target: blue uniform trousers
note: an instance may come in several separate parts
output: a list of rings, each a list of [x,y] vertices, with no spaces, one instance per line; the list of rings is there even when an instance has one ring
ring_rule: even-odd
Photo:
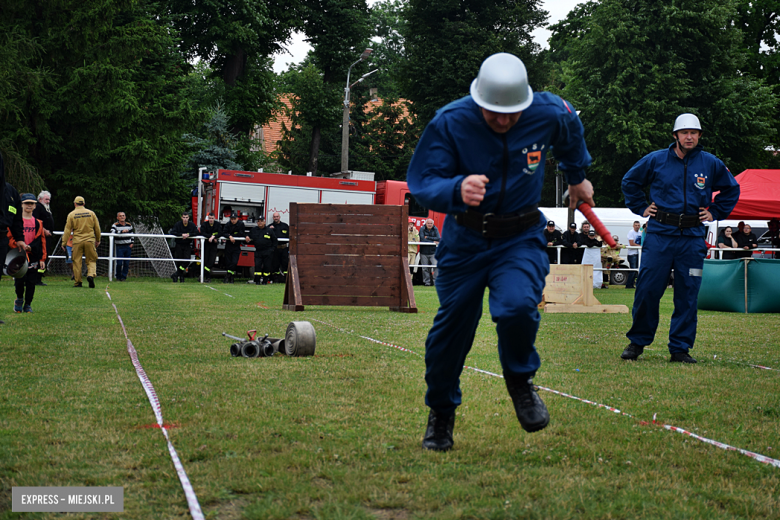
[[[496,324],[500,362],[505,373],[534,375],[541,364],[534,345],[540,319],[537,306],[541,300],[549,264],[541,226],[508,239],[484,240],[484,247],[478,249],[458,250],[458,244],[441,243],[436,254],[439,273],[435,284],[441,305],[426,341],[426,381],[428,386],[425,401],[430,408],[439,413],[450,414],[462,403],[459,379],[467,355],[472,345],[481,316],[485,287],[489,288],[489,303],[492,319]]]
[[[663,235],[652,233],[647,233],[643,247],[639,279],[637,285],[632,313],[633,324],[627,335],[628,339],[636,345],[645,346],[652,344],[659,322],[659,308],[660,300],[664,293],[672,269],[674,269],[674,311],[671,319],[668,348],[671,353],[683,353],[694,347],[697,325],[697,299],[701,284],[703,264],[707,248],[703,237]]]

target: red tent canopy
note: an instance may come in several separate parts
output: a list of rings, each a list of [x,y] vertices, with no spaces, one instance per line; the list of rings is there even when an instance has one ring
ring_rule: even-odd
[[[758,169],[748,169],[735,177],[740,186],[740,197],[734,209],[728,218],[733,220],[742,219],[762,220],[776,218],[780,219],[780,170]]]

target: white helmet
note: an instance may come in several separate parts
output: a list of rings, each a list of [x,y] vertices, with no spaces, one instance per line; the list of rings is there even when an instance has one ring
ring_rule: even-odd
[[[685,129],[695,129],[701,131],[701,126],[698,117],[693,114],[685,113],[678,116],[675,121],[673,129],[673,133]]]
[[[8,276],[19,279],[26,275],[28,268],[28,258],[25,252],[21,252],[15,248],[8,252],[6,257],[4,260],[3,273]]]
[[[482,63],[478,76],[471,84],[470,93],[475,102],[481,107],[494,112],[503,113],[515,113],[526,109],[533,102],[533,92],[528,83],[527,71],[522,61],[514,55],[506,53],[498,53],[489,57]]]

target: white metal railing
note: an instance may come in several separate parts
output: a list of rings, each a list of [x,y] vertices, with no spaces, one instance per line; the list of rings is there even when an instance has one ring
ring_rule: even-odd
[[[182,239],[181,236],[166,234],[152,234],[130,233],[114,234],[116,233],[102,233],[100,238],[109,237],[109,251],[108,256],[97,256],[98,260],[108,260],[108,275],[109,281],[113,280],[115,262],[120,261],[157,261],[179,263],[188,261],[188,259],[174,258],[120,257],[114,256],[115,250],[114,243],[115,239],[137,238],[146,237],[152,238],[177,239]],[[200,250],[203,251],[205,242],[209,237],[199,235],[187,237],[191,240],[196,240],[200,242]],[[205,274],[205,265],[201,257],[200,266],[200,282],[203,283]],[[47,259],[67,259],[67,256],[57,255],[47,255]],[[234,240],[240,242],[246,242],[246,237],[234,237]],[[229,240],[225,237],[220,237],[219,242],[224,243]],[[197,256],[191,255],[190,262],[199,260]],[[64,231],[54,231],[54,235],[64,235]],[[288,243],[290,239],[280,238],[279,241]],[[63,248],[66,242],[61,242]]]
[[[747,250],[743,248],[725,248],[713,247],[710,251],[714,253],[712,256],[716,259],[723,259],[721,255],[725,252],[742,252],[740,253],[750,252],[752,257],[754,253],[764,254],[768,252],[780,252],[780,248],[769,248],[761,247]],[[749,256],[744,258],[750,258]]]

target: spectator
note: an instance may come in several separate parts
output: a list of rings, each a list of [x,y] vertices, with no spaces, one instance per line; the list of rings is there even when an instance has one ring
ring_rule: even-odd
[[[116,253],[115,254],[117,258],[130,258],[132,254],[132,249],[134,241],[134,237],[122,237],[123,234],[132,234],[134,231],[132,225],[126,221],[126,214],[120,211],[117,215],[117,221],[111,225],[110,233],[120,235],[120,237],[114,239]],[[129,260],[117,260],[116,265],[116,277],[117,281],[122,282],[126,280],[129,268]]]
[[[272,271],[278,282],[285,282],[288,271],[289,253],[289,225],[281,220],[279,211],[272,214],[272,223],[269,227],[273,230],[276,235],[278,242],[274,256],[272,266]]]
[[[17,249],[21,251],[26,250],[26,245],[24,241],[23,220],[20,196],[14,187],[5,182],[5,175],[2,155],[0,155],[0,203],[0,245],[0,261],[4,266],[8,248],[8,236],[13,237],[17,244]],[[0,280],[2,277],[2,269],[0,269]],[[0,324],[5,323],[0,319]]]
[[[752,231],[750,224],[745,224],[742,228],[742,232],[737,234],[736,241],[739,247],[745,251],[736,252],[736,258],[752,258],[752,253],[751,249],[757,248],[757,237]]]
[[[267,284],[271,276],[272,268],[272,261],[278,244],[278,240],[274,231],[266,227],[265,216],[260,216],[257,222],[257,226],[250,230],[247,242],[251,242],[255,246],[254,259],[254,283],[258,285],[263,285]]]
[[[562,237],[562,233],[556,229],[554,221],[547,221],[547,226],[544,232],[545,239],[547,243],[547,253],[550,264],[558,264],[558,246],[562,245],[563,242]]]
[[[44,230],[44,239],[47,243],[47,251],[56,246],[47,242],[51,239],[54,228],[53,216],[50,208],[51,194],[47,191],[41,191],[37,199],[37,203],[34,211],[33,212],[33,217],[43,222]],[[44,286],[48,285],[42,281],[42,277],[39,278],[35,285]]]
[[[432,265],[435,267],[423,267],[423,282],[425,286],[435,285],[435,281],[437,273],[435,269],[436,263],[435,252],[436,254],[436,246],[420,245],[420,265]],[[432,242],[437,246],[441,238],[438,229],[434,224],[433,219],[428,218],[425,224],[420,231],[420,242]]]
[[[611,247],[605,244],[602,250],[602,262],[603,266],[606,270],[604,273],[604,277],[603,288],[607,288],[610,284],[611,274],[610,270],[614,268],[620,268],[621,263],[620,252],[625,246],[620,244],[618,235],[611,235],[616,245],[615,247]]]
[[[733,236],[733,227],[727,226],[717,240],[717,246],[719,249],[734,248],[739,248],[738,242]],[[735,259],[740,257],[741,252],[728,251],[721,252],[721,259]]]
[[[565,248],[561,251],[561,260],[562,264],[577,264],[577,250],[579,247],[579,235],[577,232],[577,225],[573,222],[569,224],[569,229],[562,234],[561,243]]]
[[[582,239],[582,246],[583,256],[582,265],[592,265],[594,269],[592,285],[594,289],[601,289],[603,282],[602,272],[595,270],[601,267],[601,248],[603,244],[596,235],[595,230],[588,229],[588,234],[587,236]],[[586,226],[590,227],[588,223],[584,223],[583,228]]]
[[[585,252],[584,245],[588,237],[590,230],[590,225],[587,220],[582,222],[580,229],[580,231],[577,236],[578,246],[576,251],[577,259],[576,264],[582,264],[583,257]]]
[[[207,239],[204,242],[204,250],[203,255],[205,275],[204,276],[204,282],[209,283],[211,279],[212,270],[215,262],[218,249],[218,241],[221,234],[221,224],[215,220],[215,216],[214,212],[209,212],[207,219],[202,225],[199,233]]]
[[[21,195],[24,242],[29,266],[25,276],[14,279],[16,297],[14,304],[14,311],[18,313],[32,313],[31,303],[34,297],[36,284],[45,269],[45,261],[47,257],[45,229],[42,221],[32,216],[37,204],[35,196],[29,192]],[[17,243],[9,230],[8,235],[10,248],[15,248]]]
[[[639,221],[634,221],[632,230],[628,232],[627,238],[630,246],[640,246],[642,242],[642,234],[640,231],[640,225]],[[638,269],[639,250],[635,249],[628,249],[627,258],[630,269]],[[635,289],[635,281],[637,277],[637,271],[629,271],[628,273],[626,287],[628,289]]]
[[[408,242],[419,242],[419,233],[416,227],[414,222],[408,222]],[[418,249],[418,245],[417,244],[413,245],[408,245],[408,263],[410,267],[414,265],[416,258]]]
[[[101,234],[98,220],[94,212],[85,208],[85,199],[81,196],[77,196],[74,200],[74,209],[68,216],[63,236],[69,236],[73,232],[72,264],[74,280],[74,287],[82,287],[82,255],[86,257],[87,263],[87,279],[90,288],[95,288],[94,279],[96,275],[97,256],[96,247],[100,245]],[[66,251],[65,246],[61,248]]]
[[[198,235],[199,232],[195,224],[189,221],[189,213],[185,211],[181,216],[181,221],[176,223],[169,233],[180,238],[175,238],[174,259],[187,260],[184,262],[174,262],[175,271],[171,276],[173,282],[177,283],[177,277],[179,282],[183,283],[186,276],[192,253],[192,242],[191,237]]]
[[[236,273],[240,256],[240,252],[241,242],[235,239],[244,238],[246,235],[244,222],[239,220],[236,212],[232,212],[228,223],[222,226],[222,237],[226,238],[225,251],[225,256],[227,268],[227,273],[222,283],[234,283],[234,277]]]

